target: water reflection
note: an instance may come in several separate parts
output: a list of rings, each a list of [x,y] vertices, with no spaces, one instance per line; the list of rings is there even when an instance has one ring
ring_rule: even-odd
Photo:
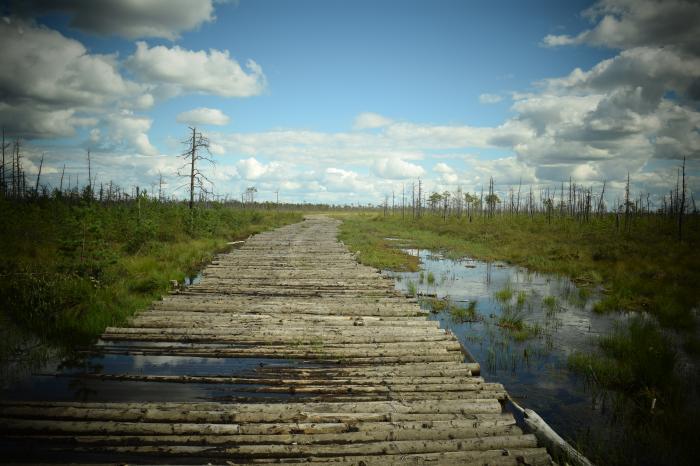
[[[407,253],[420,257],[422,271],[416,272],[383,272],[395,278],[396,289],[419,296],[422,307],[432,310],[431,319],[439,321],[442,327],[451,330],[482,367],[482,373],[488,380],[504,383],[512,398],[542,415],[559,433],[575,439],[581,418],[586,418],[588,427],[605,424],[604,413],[590,404],[591,397],[581,380],[567,369],[567,359],[570,352],[593,350],[596,336],[610,332],[617,321],[625,318],[622,314],[600,315],[591,311],[598,297],[597,292],[577,287],[572,281],[564,277],[535,273],[523,268],[499,262],[484,262],[471,259],[451,260],[431,251],[407,249]]]

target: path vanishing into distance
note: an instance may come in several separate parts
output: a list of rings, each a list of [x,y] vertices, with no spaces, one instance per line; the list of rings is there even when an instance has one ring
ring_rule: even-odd
[[[165,297],[131,320],[128,327],[109,327],[95,346],[84,349],[82,362],[36,379],[36,385],[44,388],[0,403],[0,446],[6,453],[4,461],[34,463],[145,464],[235,464],[239,463],[332,464],[398,464],[481,465],[552,464],[549,456],[533,435],[524,434],[502,405],[507,395],[502,385],[482,380],[477,363],[468,363],[457,339],[428,319],[415,300],[396,293],[392,280],[361,264],[336,238],[339,221],[314,215],[303,222],[251,237],[242,247],[220,255],[204,270],[201,282]]]

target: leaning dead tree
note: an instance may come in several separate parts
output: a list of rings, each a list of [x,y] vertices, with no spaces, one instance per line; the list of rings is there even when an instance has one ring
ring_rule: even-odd
[[[206,194],[210,192],[206,186],[213,186],[213,182],[206,177],[200,169],[200,161],[207,162],[212,165],[215,163],[209,151],[209,140],[202,133],[197,131],[195,127],[189,127],[191,134],[188,138],[181,142],[187,149],[179,156],[184,160],[184,164],[177,171],[178,176],[188,178],[189,188],[189,208],[194,209],[195,190],[199,190],[201,194]]]

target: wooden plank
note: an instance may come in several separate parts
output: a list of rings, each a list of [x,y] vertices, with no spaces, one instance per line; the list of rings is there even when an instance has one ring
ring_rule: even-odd
[[[85,354],[153,357],[152,363],[187,358],[187,368],[212,358],[275,359],[222,374],[152,373],[59,373],[53,375],[79,379],[94,386],[121,384],[125,387],[176,384],[195,387],[218,384],[216,401],[149,402],[45,401],[0,401],[0,437],[9,448],[6,460],[39,464],[45,460],[129,464],[162,463],[264,463],[350,465],[387,464],[496,465],[551,464],[551,458],[532,435],[524,434],[499,402],[507,397],[504,387],[474,375],[481,369],[477,363],[465,363],[461,345],[454,336],[425,318],[428,312],[394,290],[392,280],[355,261],[355,256],[336,240],[338,220],[310,216],[305,222],[250,237],[242,247],[216,256],[198,284],[171,293],[129,321],[129,327],[108,327],[98,343],[81,351]]]

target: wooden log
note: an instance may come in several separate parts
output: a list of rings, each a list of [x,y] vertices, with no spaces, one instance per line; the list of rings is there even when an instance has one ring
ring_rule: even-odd
[[[355,426],[361,423],[384,422],[403,422],[464,421],[475,427],[482,426],[491,427],[495,426],[512,425],[515,421],[512,415],[499,413],[485,414],[465,414],[458,411],[449,413],[409,413],[381,412],[369,413],[361,412],[351,413],[313,412],[301,410],[293,410],[273,412],[232,412],[228,410],[179,408],[181,409],[141,408],[130,407],[116,408],[65,406],[21,406],[6,406],[0,409],[0,416],[12,418],[98,421],[144,422],[196,423],[239,423],[244,428],[262,423],[274,423],[267,427],[282,429],[286,426],[292,430],[297,423],[348,423]]]
[[[423,362],[427,363],[440,362],[457,362],[463,360],[463,356],[457,352],[448,352],[427,356],[414,356],[410,355],[396,356],[384,356],[370,357],[358,356],[354,357],[348,356],[337,357],[325,355],[321,353],[304,352],[285,354],[278,354],[273,352],[268,354],[259,354],[255,357],[264,357],[270,359],[297,359],[335,365],[345,364],[356,365],[396,364],[404,362]],[[120,348],[112,349],[108,347],[81,352],[92,354],[152,355],[157,355],[191,357],[222,358],[246,358],[251,357],[249,353],[226,349],[203,349],[199,350],[192,348],[175,348],[171,350],[162,351],[157,348],[148,349],[142,348]]]
[[[202,429],[200,433],[188,432],[198,424],[185,425],[94,422],[82,423],[65,422],[25,421],[14,431],[23,433],[23,437],[31,436],[35,441],[74,443],[87,445],[96,444],[107,446],[122,445],[204,445],[233,447],[239,445],[284,445],[345,444],[363,442],[427,440],[455,440],[501,436],[521,435],[522,431],[515,425],[491,427],[427,427],[433,423],[422,423],[416,428],[404,428],[397,426],[386,429],[357,430],[358,426],[337,424],[328,427],[313,425],[306,431],[302,425],[288,433],[265,433],[245,434],[237,432],[224,433],[226,427],[231,431],[240,426],[212,425],[199,425]],[[173,431],[188,430],[177,434],[168,434],[167,430],[172,427]],[[11,434],[8,438],[19,438]],[[160,430],[164,432],[151,433]]]
[[[171,402],[167,403],[91,402],[31,401],[0,401],[0,407],[11,406],[21,406],[34,407],[38,412],[47,407],[71,407],[79,409],[98,408],[102,409],[183,410],[216,410],[225,411],[232,414],[237,413],[249,412],[253,413],[289,411],[334,413],[411,413],[422,414],[445,413],[482,414],[501,413],[502,409],[497,400],[482,400],[467,402],[456,401],[450,402],[429,401],[399,402],[390,401],[343,403],[303,403],[295,402],[280,404],[255,403],[243,404],[233,404],[210,402]]]
[[[194,375],[196,376],[182,375],[114,374],[92,373],[57,373],[52,375],[58,377],[111,380],[182,383],[233,384],[299,386],[325,386],[340,385],[346,387],[379,386],[385,387],[390,391],[413,391],[411,387],[419,387],[414,391],[474,391],[480,390],[489,391],[503,391],[503,386],[499,383],[484,383],[477,378],[465,377],[426,377],[422,378],[410,377],[368,378],[339,378],[331,377],[323,379],[312,379],[305,377],[296,379],[286,378],[252,377],[236,377],[220,375],[208,376]]]
[[[453,440],[428,440],[384,441],[348,444],[316,444],[312,445],[292,444],[240,445],[231,447],[189,446],[178,445],[168,446],[103,446],[95,447],[81,446],[70,449],[79,452],[120,453],[128,453],[144,455],[156,455],[161,457],[205,455],[214,458],[264,458],[275,457],[334,456],[350,454],[384,454],[395,455],[449,451],[489,450],[501,448],[536,448],[536,438],[531,435],[510,435]]]
[[[389,465],[399,465],[414,464],[418,465],[431,464],[438,464],[442,466],[513,466],[517,465],[552,466],[552,461],[544,448],[522,448],[520,449],[506,449],[479,451],[465,451],[392,455],[362,456],[312,457],[305,457],[303,462],[296,462],[290,458],[281,458],[269,461],[278,461],[288,466],[297,466],[313,464],[314,466],[329,465],[359,466],[376,464]],[[255,461],[263,463],[267,461],[263,459]]]
[[[564,462],[573,466],[594,466],[591,462],[562,438],[534,411],[530,409],[524,409],[511,399],[510,401],[517,411],[523,415],[525,424],[547,448],[554,458]]]

